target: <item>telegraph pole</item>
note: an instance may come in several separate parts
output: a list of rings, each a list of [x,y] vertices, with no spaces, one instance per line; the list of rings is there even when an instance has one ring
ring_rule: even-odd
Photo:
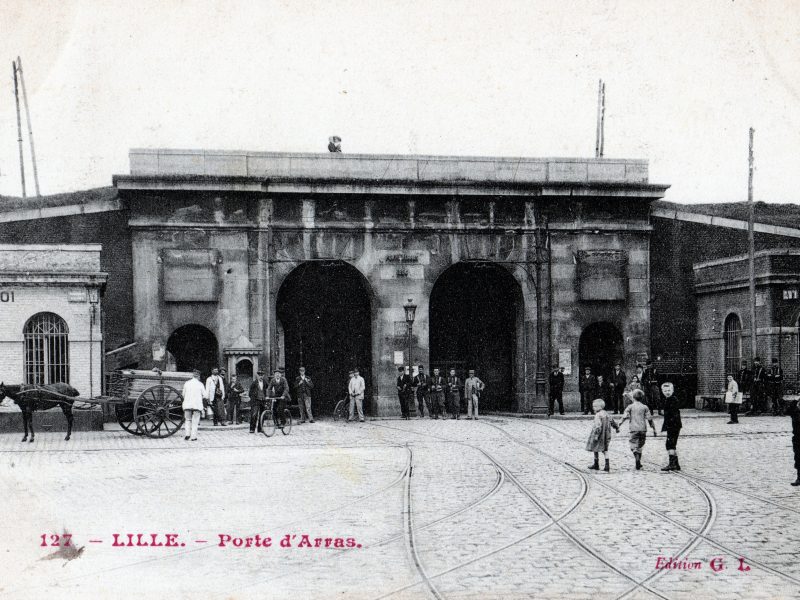
[[[26,198],[26,189],[24,168],[23,143],[20,114],[19,95],[18,87],[17,68],[16,62],[12,61],[13,76],[17,126],[18,132],[18,139],[20,168],[22,191],[22,197]]]
[[[39,197],[41,196],[40,192],[36,159],[29,106],[28,104],[25,84],[23,70],[20,57],[18,55],[17,60],[17,69],[19,76],[19,80],[21,85],[23,101],[25,112],[28,130],[34,181],[36,196]]]
[[[597,125],[596,130],[596,158],[602,158],[604,154],[604,124],[605,102],[605,85],[601,78],[599,81],[598,92]]]
[[[748,205],[749,209],[748,230],[749,254],[749,294],[750,310],[751,332],[751,361],[757,356],[757,346],[756,299],[755,275],[754,224],[753,180],[754,170],[754,130],[751,126],[749,130],[749,166],[748,189]]]

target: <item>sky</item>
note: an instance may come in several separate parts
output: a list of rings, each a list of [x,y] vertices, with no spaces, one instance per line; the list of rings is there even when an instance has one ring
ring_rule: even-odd
[[[598,79],[606,83],[605,157],[649,159],[651,182],[671,185],[665,199],[691,203],[747,200],[748,128],[755,128],[755,201],[800,203],[800,0],[714,1],[424,0],[228,1],[0,0],[0,57],[6,76],[0,78],[0,194],[21,195],[11,60],[21,56],[32,122],[41,190],[44,195],[111,184],[112,174],[129,172],[129,148],[172,148],[326,152],[328,135],[341,135],[344,153],[594,157]],[[22,112],[28,192],[33,190],[27,128]]]

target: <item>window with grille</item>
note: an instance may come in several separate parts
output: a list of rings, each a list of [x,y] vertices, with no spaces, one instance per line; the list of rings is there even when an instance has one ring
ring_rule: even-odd
[[[735,375],[738,371],[741,363],[741,336],[742,330],[740,318],[735,314],[730,314],[726,319],[724,325],[724,341],[725,363],[726,373],[730,373]]]
[[[25,383],[41,385],[58,382],[69,383],[68,329],[64,320],[56,314],[50,313],[39,313],[30,318],[24,327]]]

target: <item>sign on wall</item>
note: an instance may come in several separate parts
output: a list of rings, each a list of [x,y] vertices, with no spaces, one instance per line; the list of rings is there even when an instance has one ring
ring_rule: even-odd
[[[564,375],[571,375],[572,369],[571,348],[561,348],[558,352],[558,367],[564,367]]]

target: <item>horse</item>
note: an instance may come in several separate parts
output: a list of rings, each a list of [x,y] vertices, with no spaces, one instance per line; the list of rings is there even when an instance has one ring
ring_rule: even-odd
[[[0,382],[0,402],[9,396],[20,408],[22,412],[24,431],[24,436],[21,441],[34,442],[33,413],[37,410],[48,410],[59,405],[67,421],[67,432],[65,440],[70,441],[74,419],[72,409],[75,397],[79,396],[79,392],[68,384],[59,382],[42,386],[25,384],[4,386],[4,382]],[[30,438],[28,441],[28,431],[30,427]]]

